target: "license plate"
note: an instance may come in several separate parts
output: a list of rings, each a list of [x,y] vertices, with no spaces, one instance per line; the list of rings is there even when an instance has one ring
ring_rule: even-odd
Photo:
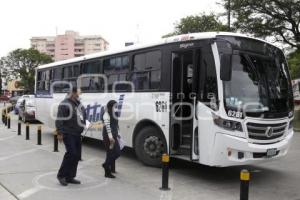
[[[268,149],[267,152],[267,157],[271,157],[276,156],[277,152],[277,149],[275,148],[271,149]]]

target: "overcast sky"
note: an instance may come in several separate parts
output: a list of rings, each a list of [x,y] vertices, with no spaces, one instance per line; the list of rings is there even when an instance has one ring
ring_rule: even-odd
[[[55,35],[57,30],[58,34],[63,34],[65,30],[74,30],[79,32],[83,35],[102,35],[110,44],[110,50],[124,46],[125,42],[138,40],[142,43],[146,43],[160,39],[162,35],[172,32],[175,22],[188,15],[198,14],[202,12],[208,13],[213,11],[218,12],[222,12],[222,7],[216,4],[220,0],[153,0],[149,1],[141,0],[0,0],[0,21],[1,25],[0,32],[0,57],[5,56],[8,52],[17,48],[30,48],[30,43],[29,39],[33,36],[47,36]]]

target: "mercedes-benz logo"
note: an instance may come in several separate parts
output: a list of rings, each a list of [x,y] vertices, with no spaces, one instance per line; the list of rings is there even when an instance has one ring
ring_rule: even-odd
[[[273,136],[273,128],[271,127],[267,127],[265,134],[267,138],[268,137],[269,138]]]

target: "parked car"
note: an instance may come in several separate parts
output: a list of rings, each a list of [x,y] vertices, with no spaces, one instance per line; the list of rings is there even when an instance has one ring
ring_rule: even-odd
[[[24,99],[21,103],[18,109],[19,115],[23,122],[34,121],[35,121],[35,111],[36,113],[35,100],[32,98],[28,98],[30,99]]]
[[[14,110],[15,114],[19,114],[19,108],[21,104],[24,100],[25,99],[34,99],[34,95],[24,95],[22,96],[18,99],[14,108]]]

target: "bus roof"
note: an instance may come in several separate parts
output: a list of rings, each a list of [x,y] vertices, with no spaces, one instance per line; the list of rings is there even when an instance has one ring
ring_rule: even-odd
[[[122,48],[123,49],[117,50],[109,50],[101,52],[91,54],[83,56],[55,62],[39,66],[37,69],[42,69],[72,63],[83,61],[87,59],[91,59],[106,56],[120,53],[124,53],[130,51],[156,46],[164,44],[168,44],[171,43],[197,40],[206,39],[216,38],[216,36],[220,35],[233,36],[249,38],[261,41],[269,44],[273,46],[275,46],[274,45],[270,43],[263,40],[248,36],[243,34],[227,32],[203,32],[201,33],[194,33],[179,35],[173,36],[166,38],[161,39],[159,42],[145,45],[138,44]]]

